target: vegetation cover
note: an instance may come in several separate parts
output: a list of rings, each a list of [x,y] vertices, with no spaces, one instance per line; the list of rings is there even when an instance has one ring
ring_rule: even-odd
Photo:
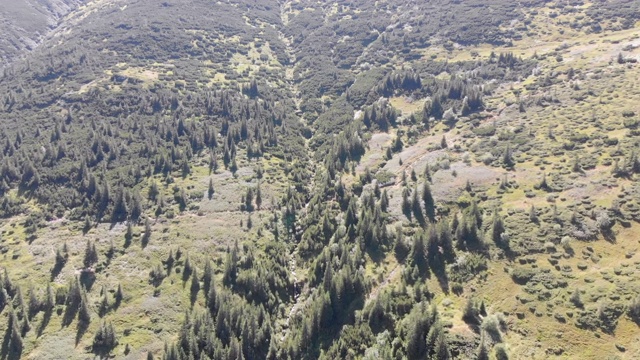
[[[305,0],[23,1],[4,9],[0,53],[4,62],[0,72],[0,331],[5,335],[0,351],[2,358],[293,359],[380,359],[637,358],[640,352],[635,336],[640,320],[638,237],[640,229],[639,137],[640,9],[636,1],[416,1],[400,0],[318,2]],[[51,26],[35,28],[45,16]]]

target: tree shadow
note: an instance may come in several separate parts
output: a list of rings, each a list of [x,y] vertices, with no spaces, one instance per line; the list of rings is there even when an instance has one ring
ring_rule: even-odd
[[[0,350],[0,358],[5,359],[6,359],[9,353],[11,336],[11,328],[7,327]]]
[[[75,346],[77,347],[84,334],[85,334],[88,328],[89,324],[82,321],[78,321],[76,334],[75,339]]]
[[[191,307],[193,307],[197,299],[198,293],[200,289],[198,286],[196,291],[196,288],[192,288],[190,291],[190,301]]]
[[[611,229],[602,229],[601,232],[605,240],[613,244],[617,243],[617,238],[615,232]]]
[[[0,359],[20,359],[22,354],[23,347],[21,343],[14,344],[11,338],[12,332],[11,327],[7,327],[0,351]]]
[[[446,270],[444,262],[441,260],[439,260],[438,263],[430,262],[431,270],[435,276],[441,289],[445,295],[449,295],[450,290],[449,289],[449,279]]]
[[[575,252],[573,248],[569,247],[568,247],[564,249],[566,254],[570,257],[574,257],[575,256]]]
[[[65,264],[56,262],[51,270],[50,282],[51,281],[52,281],[59,275]]]
[[[506,259],[511,262],[515,261],[519,256],[519,253],[515,252],[508,246],[502,246],[504,247],[500,247],[503,251]]]
[[[150,238],[150,234],[147,234],[145,231],[145,233],[141,238],[141,245],[142,249],[145,249],[149,242]]]
[[[48,325],[50,321],[52,315],[53,309],[49,309],[44,312],[43,318],[36,330],[36,336],[39,338],[42,334]]]
[[[80,277],[80,282],[84,287],[87,291],[91,291],[92,287],[95,282],[96,278],[95,273],[92,271],[82,271]]]
[[[79,303],[77,304],[67,304],[65,308],[64,314],[62,320],[62,327],[66,327],[69,326],[74,319],[78,311],[78,309]]]
[[[449,295],[449,280],[447,275],[446,272],[442,272],[442,274],[440,274],[436,273],[436,277],[440,286],[442,290],[445,295]]]

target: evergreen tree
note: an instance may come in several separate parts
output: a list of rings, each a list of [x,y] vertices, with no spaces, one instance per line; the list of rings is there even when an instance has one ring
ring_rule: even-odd
[[[238,249],[238,244],[236,240],[235,246],[231,250],[227,249],[227,258],[225,264],[224,272],[223,276],[223,280],[226,285],[235,285],[237,274]]]
[[[108,324],[103,321],[97,331],[94,337],[93,342],[93,352],[100,352],[109,351],[115,347],[118,343],[113,325],[109,322]]]
[[[152,231],[151,224],[149,217],[145,217],[145,228],[144,233],[141,239],[141,242],[143,247],[147,245],[150,240]]]
[[[412,208],[412,212],[419,224],[424,225],[425,223],[424,215],[423,214],[418,195],[418,192],[417,183],[413,191],[411,203]]]
[[[148,192],[148,196],[149,200],[156,201],[157,197],[159,194],[159,190],[156,182],[152,180],[150,183]]]
[[[214,278],[213,270],[210,259],[207,258],[206,262],[205,262],[203,278],[203,287],[204,293],[206,296],[209,292],[210,288],[213,284],[213,276]]]
[[[120,285],[119,283],[116,291],[114,295],[114,299],[115,303],[113,307],[118,308],[122,302],[124,294],[123,293],[121,284]]]
[[[12,355],[11,358],[19,358],[23,348],[23,340],[22,336],[19,322],[15,313],[10,306],[10,312],[8,317],[8,321],[7,332],[10,332],[9,337],[10,350]]]
[[[197,295],[200,290],[200,283],[198,277],[197,270],[195,267],[192,272],[190,289],[191,301],[192,305],[194,303],[197,297]]]
[[[103,294],[99,306],[99,316],[102,317],[109,311],[109,302],[106,289],[103,288],[102,292]]]
[[[41,310],[42,306],[42,304],[36,295],[35,290],[32,286],[29,291],[29,300],[28,315],[29,319],[31,319]]]
[[[211,178],[209,179],[208,194],[208,199],[210,200],[212,199],[215,192],[213,183],[213,179]]]
[[[404,188],[402,194],[402,210],[406,217],[410,220],[411,220],[412,208],[411,201],[410,203],[409,196],[409,190],[406,188]]]
[[[505,243],[502,236],[505,231],[504,223],[496,208],[493,214],[491,231],[491,235],[493,240],[498,247],[508,247],[508,243]]]
[[[262,203],[262,195],[260,183],[259,182],[256,191],[256,197],[255,199],[256,207],[260,210]]]
[[[129,207],[130,213],[130,218],[135,221],[139,219],[142,214],[143,210],[142,209],[141,200],[139,192],[137,190],[133,192],[133,194],[131,198],[131,203]]]
[[[83,294],[80,304],[80,307],[78,313],[78,319],[79,323],[84,325],[85,326],[89,324],[91,320],[91,318],[90,311],[88,306],[88,302],[86,298],[86,294]]]
[[[45,300],[42,306],[45,312],[50,312],[53,308],[55,305],[55,296],[53,292],[53,290],[50,283],[47,283],[46,294]]]
[[[425,212],[427,217],[431,222],[435,222],[435,202],[433,197],[431,191],[428,181],[424,181],[423,184],[422,194],[422,198],[425,208]]]
[[[383,212],[387,212],[389,203],[389,200],[388,195],[386,189],[382,191],[382,192],[380,200],[380,207]]]
[[[510,144],[507,144],[507,147],[506,147],[504,152],[502,158],[503,163],[506,168],[511,168],[515,165]]]
[[[479,360],[489,360],[489,352],[485,343],[485,341],[483,337],[482,337],[476,353],[477,355],[476,359]]]
[[[114,222],[124,221],[126,219],[128,211],[127,210],[127,206],[125,198],[125,192],[124,187],[120,186],[117,192],[114,200],[114,204],[112,213],[111,217],[111,221]]]
[[[90,268],[95,265],[98,261],[98,255],[96,250],[95,245],[92,241],[88,240],[87,243],[85,250],[84,261],[83,259],[83,264],[85,268]]]
[[[538,218],[536,209],[534,205],[531,205],[529,213],[529,218],[531,222],[536,223],[538,222]]]

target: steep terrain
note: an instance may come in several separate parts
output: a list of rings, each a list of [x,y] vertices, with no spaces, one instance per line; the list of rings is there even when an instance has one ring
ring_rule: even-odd
[[[637,336],[640,319],[638,236],[640,229],[639,139],[640,5],[635,1],[428,1],[396,0],[332,2],[307,1],[101,0],[90,2],[19,2],[5,10],[8,28],[0,48],[8,65],[0,77],[0,215],[2,219],[0,294],[1,357],[44,359],[99,357],[185,359],[300,359],[637,358],[640,354]]]
[[[0,67],[4,67],[23,53],[33,50],[44,39],[47,34],[58,26],[65,15],[85,2],[81,0],[17,0],[5,2],[0,9],[0,54]]]

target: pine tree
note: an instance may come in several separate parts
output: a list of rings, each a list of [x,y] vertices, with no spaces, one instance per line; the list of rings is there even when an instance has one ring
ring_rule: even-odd
[[[9,319],[8,324],[7,331],[10,331],[10,348],[13,355],[11,358],[19,358],[23,348],[23,341],[20,328],[20,325],[16,315],[12,308],[10,307]]]
[[[97,331],[94,337],[93,342],[93,352],[102,351],[109,351],[115,347],[118,343],[113,325],[109,322],[108,324],[103,321]]]
[[[383,212],[387,212],[389,203],[389,200],[388,195],[386,189],[382,191],[382,192],[380,200],[380,207]]]
[[[133,227],[132,222],[127,222],[127,228],[125,234],[125,241],[124,246],[125,248],[129,246],[131,243],[132,238],[133,240]]]
[[[191,284],[190,288],[191,300],[192,304],[194,303],[197,297],[197,295],[200,290],[200,283],[198,277],[197,270],[195,267],[192,272],[191,279]]]
[[[86,294],[83,294],[82,299],[80,303],[80,307],[78,313],[78,319],[80,323],[86,326],[90,323],[91,319],[90,311],[88,305],[88,301],[86,298]]]
[[[412,208],[411,203],[408,196],[409,192],[408,188],[404,188],[402,194],[402,210],[406,217],[410,220],[411,220]]]
[[[509,360],[509,357],[504,345],[502,344],[497,344],[495,347],[495,356],[496,360]]]
[[[401,136],[397,135],[395,139],[393,145],[393,149],[391,149],[395,152],[399,152],[402,150],[403,146],[404,145],[402,141]]]
[[[417,183],[413,191],[411,203],[412,208],[412,212],[417,221],[422,225],[424,225],[425,221],[424,216],[422,212],[422,208],[419,201]]]
[[[529,217],[531,222],[536,223],[538,222],[538,218],[536,209],[534,205],[531,205],[529,213]]]
[[[121,284],[118,284],[118,287],[114,295],[115,304],[114,305],[115,308],[118,308],[122,302],[124,296]]]
[[[238,169],[237,162],[236,164],[236,159],[234,156],[232,160],[231,159],[231,164],[229,168],[230,171],[235,175],[235,174]]]
[[[53,290],[50,283],[48,283],[47,286],[46,291],[46,295],[44,303],[42,305],[44,311],[46,312],[50,312],[53,308],[55,305],[55,296],[53,292]]]
[[[432,182],[432,179],[431,168],[429,164],[426,164],[425,169],[423,175],[425,180],[429,182]]]
[[[213,316],[213,315],[217,314],[218,308],[218,304],[217,293],[216,288],[214,283],[212,283],[207,294],[206,303],[211,315]]]
[[[431,222],[435,222],[435,202],[433,197],[431,191],[428,181],[424,181],[423,184],[422,194],[422,198],[425,208],[425,212],[427,217]]]
[[[210,259],[208,257],[205,263],[203,278],[203,290],[205,295],[207,295],[213,283],[213,270]]]
[[[503,163],[506,168],[511,168],[515,165],[510,144],[507,144],[507,146],[504,152],[502,157]]]
[[[28,315],[29,319],[31,319],[41,310],[42,306],[41,302],[40,301],[37,297],[35,291],[35,290],[32,286],[29,291],[29,302]]]
[[[212,199],[215,192],[213,181],[213,180],[211,177],[209,181],[208,192],[208,199],[210,200]]]
[[[260,210],[262,203],[262,196],[261,187],[259,183],[258,184],[256,191],[256,195],[255,201],[257,209]]]
[[[480,341],[480,343],[477,350],[477,355],[476,359],[479,360],[489,360],[489,352],[486,346],[486,344],[484,338],[482,337]]]
[[[151,237],[151,233],[152,231],[150,219],[147,216],[145,219],[145,228],[144,233],[141,239],[141,242],[143,247],[147,245]]]
[[[136,190],[133,194],[131,198],[131,202],[129,207],[130,213],[130,218],[135,221],[139,219],[142,214],[143,210],[142,209],[141,201],[139,192]]]
[[[87,243],[84,257],[83,264],[86,269],[90,268],[98,262],[98,255],[96,250],[95,245],[92,241],[88,240]]]
[[[237,241],[232,249],[227,251],[227,258],[225,264],[223,279],[224,283],[228,285],[235,285],[237,274],[238,249],[238,245]]]
[[[84,224],[83,229],[83,233],[86,234],[91,229],[92,225],[91,221],[89,216],[85,216]]]
[[[125,192],[124,187],[120,186],[117,193],[114,201],[114,205],[111,217],[111,221],[116,222],[122,221],[126,219],[128,211],[127,210],[127,206],[125,198]]]
[[[157,197],[159,194],[159,190],[156,182],[152,180],[150,183],[150,184],[148,192],[148,198],[153,201],[156,201]]]
[[[492,230],[492,238],[496,245],[500,247],[507,245],[503,243],[502,235],[505,230],[504,224],[502,218],[496,209],[493,214],[491,232]]]
[[[106,290],[103,287],[103,295],[99,305],[99,316],[102,317],[109,311],[109,301],[108,299]]]

